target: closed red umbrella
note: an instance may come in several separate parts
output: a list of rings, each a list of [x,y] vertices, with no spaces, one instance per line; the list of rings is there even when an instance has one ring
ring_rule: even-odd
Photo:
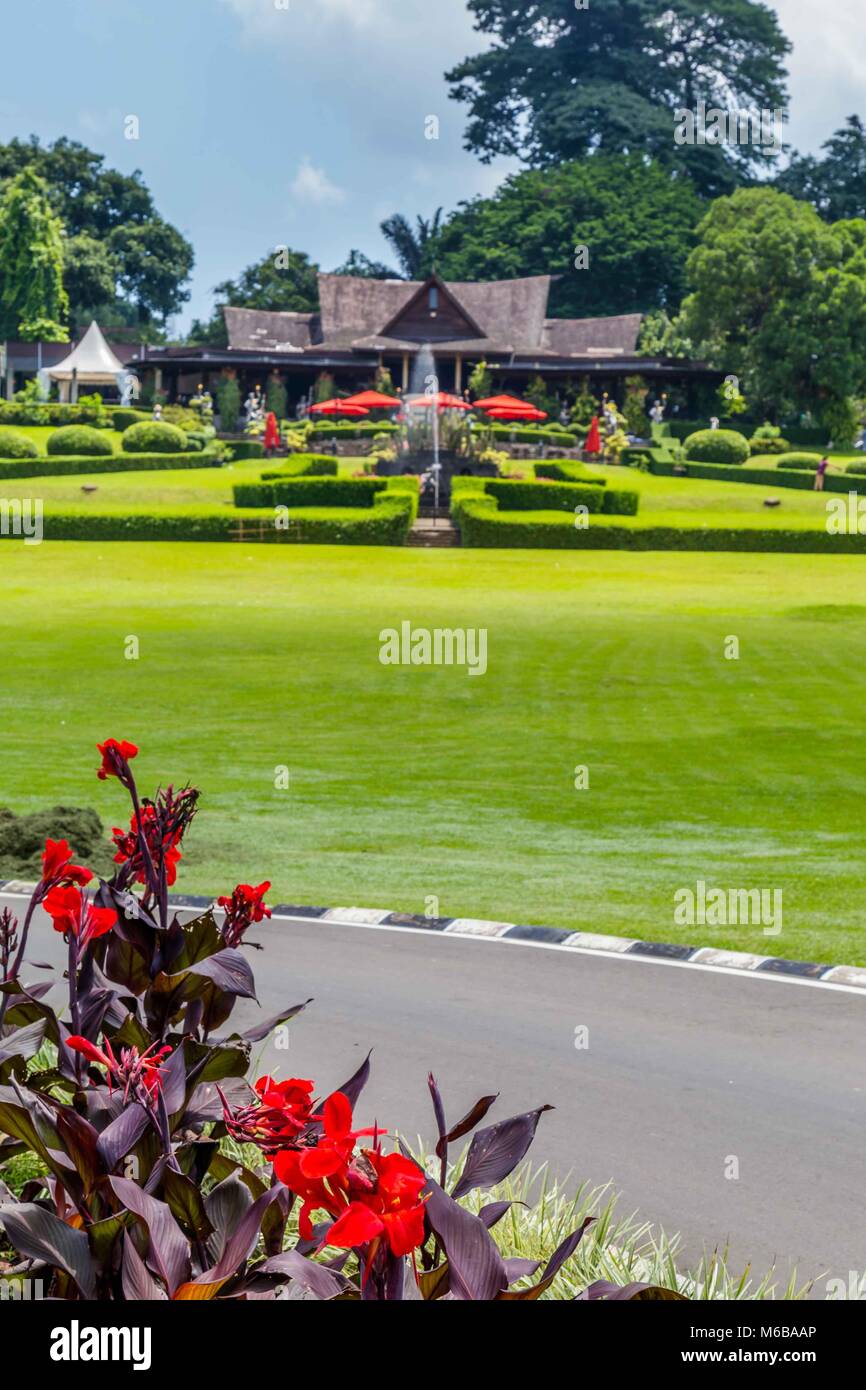
[[[584,451],[593,454],[597,454],[602,452],[601,440],[598,417],[593,415],[591,422],[590,429],[584,444]]]
[[[358,406],[367,410],[373,410],[378,409],[387,410],[399,407],[401,403],[399,398],[388,396],[383,393],[373,390],[367,390],[345,399],[343,404]]]
[[[356,405],[350,405],[344,400],[333,399],[310,407],[310,414],[336,415],[343,414],[354,417],[368,416],[369,412],[366,408]]]

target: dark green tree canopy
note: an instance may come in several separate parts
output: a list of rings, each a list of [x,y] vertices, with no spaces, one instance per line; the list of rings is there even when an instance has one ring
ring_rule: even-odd
[[[703,192],[711,195],[728,190],[768,158],[755,146],[675,146],[673,139],[674,112],[681,108],[693,110],[702,98],[711,107],[773,110],[786,107],[784,59],[791,48],[770,8],[759,0],[590,0],[583,9],[572,0],[467,0],[478,30],[496,42],[486,51],[467,58],[446,74],[452,97],[470,106],[465,146],[488,162],[494,155],[512,155],[538,166],[578,158],[597,150],[621,153],[640,151],[688,169]]]
[[[685,261],[694,244],[694,230],[706,208],[689,179],[642,156],[600,156],[543,170],[529,170],[510,177],[492,198],[478,198],[463,205],[445,224],[435,248],[437,270],[448,280],[499,279],[544,274],[559,276],[552,289],[551,312],[566,317],[602,315],[678,306],[685,289]],[[588,254],[588,268],[579,268],[578,249],[585,246]]]
[[[26,168],[5,184],[0,201],[0,339],[69,341],[67,325],[68,299],[63,283],[63,238],[61,221],[52,208],[46,183],[30,168]]]
[[[822,158],[794,155],[788,168],[776,179],[776,187],[798,199],[811,202],[825,220],[833,222],[845,219],[866,217],[866,128],[859,116],[853,115],[847,118],[845,126],[835,132],[822,146],[824,153]]]
[[[227,346],[226,330],[222,311],[225,306],[252,308],[273,311],[312,312],[318,310],[318,266],[310,261],[305,253],[283,247],[276,250],[244,269],[236,279],[223,281],[214,288],[216,304],[211,318],[204,322],[196,320],[190,329],[189,340],[215,346]]]
[[[381,231],[397,255],[403,273],[408,280],[422,280],[431,274],[435,266],[437,242],[442,220],[441,206],[430,220],[418,215],[414,229],[404,214],[395,214],[381,223]]]
[[[345,262],[334,270],[334,274],[376,279],[400,279],[397,271],[382,262],[373,261],[357,249],[352,249]]]

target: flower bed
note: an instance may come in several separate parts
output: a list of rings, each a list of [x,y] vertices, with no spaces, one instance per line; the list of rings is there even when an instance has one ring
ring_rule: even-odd
[[[256,998],[247,945],[249,929],[268,922],[267,883],[238,885],[192,921],[182,925],[169,906],[168,889],[174,883],[200,799],[197,789],[166,787],[149,798],[140,794],[132,766],[140,751],[133,743],[108,739],[100,747],[99,779],[115,780],[130,798],[130,826],[114,830],[115,874],[94,887],[91,869],[76,864],[68,841],[46,841],[38,883],[21,922],[4,908],[0,928],[0,1259],[45,1283],[48,1297],[60,1301],[210,1301],[279,1294],[286,1286],[317,1300],[399,1301],[410,1290],[423,1301],[526,1301],[545,1294],[577,1249],[593,1217],[566,1234],[542,1270],[533,1261],[504,1261],[492,1232],[509,1204],[486,1204],[476,1214],[465,1201],[508,1177],[525,1157],[547,1105],[479,1129],[497,1097],[485,1095],[456,1124],[447,1122],[443,1099],[431,1073],[428,1083],[438,1134],[435,1177],[379,1125],[359,1126],[355,1117],[370,1070],[370,1056],[338,1090],[320,1097],[313,1079],[263,1075],[248,1083],[251,1050],[312,1002],[295,1002],[243,1033],[226,1029],[238,999]],[[67,1005],[58,1013],[44,1000],[55,981],[28,984],[22,974],[34,913],[46,912],[67,951]],[[596,1283],[578,1293],[581,1300],[682,1297],[667,1288]],[[449,1148],[473,1134],[457,1183],[449,1184]]]

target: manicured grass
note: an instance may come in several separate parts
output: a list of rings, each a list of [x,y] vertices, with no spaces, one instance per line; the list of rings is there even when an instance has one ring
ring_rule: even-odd
[[[866,694],[866,559],[846,556],[449,551],[72,543],[0,546],[3,679],[0,688],[1,801],[20,813],[59,803],[96,806],[108,826],[122,823],[127,808],[117,783],[96,781],[95,741],[109,735],[140,741],[142,786],[191,778],[205,793],[178,888],[209,893],[271,877],[273,901],[378,907],[529,922],[834,962],[866,963],[866,914],[861,825],[866,753],[858,736]],[[485,627],[489,635],[489,672],[475,679],[459,669],[386,667],[379,663],[379,633],[406,620],[428,627]],[[783,889],[782,935],[767,937],[759,927],[676,926],[673,893],[700,880],[714,887]],[[733,634],[740,640],[740,660],[724,660],[724,643]],[[574,790],[575,766],[589,767],[590,790]],[[135,634],[141,659],[124,660],[124,643]],[[290,768],[290,790],[275,789],[276,769]]]
[[[670,524],[671,513],[683,513],[705,515],[709,524],[711,517],[736,518],[735,524],[744,524],[743,518],[750,515],[759,518],[761,525],[797,525],[795,518],[810,518],[822,528],[827,520],[826,501],[828,495],[810,491],[757,486],[753,483],[650,474],[637,469],[593,466],[593,471],[602,474],[611,486],[638,490],[640,494],[639,517],[661,525],[660,514],[665,514],[665,524]],[[764,506],[764,498],[779,499],[779,506],[770,508]]]
[[[35,441],[42,456],[47,453],[46,442],[49,436],[54,433],[60,426],[9,425],[4,426],[26,435]],[[121,442],[122,438],[122,432],[111,430],[99,430],[100,434],[109,439],[115,452],[122,452]]]

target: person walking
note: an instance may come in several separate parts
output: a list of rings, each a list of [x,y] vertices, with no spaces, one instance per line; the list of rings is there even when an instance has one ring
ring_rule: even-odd
[[[280,443],[280,433],[277,418],[275,412],[269,412],[266,419],[264,437],[264,452],[266,458],[271,458],[275,452],[279,449]]]
[[[814,485],[814,490],[821,492],[824,490],[825,475],[829,466],[829,459],[825,454],[820,460],[817,467]]]

